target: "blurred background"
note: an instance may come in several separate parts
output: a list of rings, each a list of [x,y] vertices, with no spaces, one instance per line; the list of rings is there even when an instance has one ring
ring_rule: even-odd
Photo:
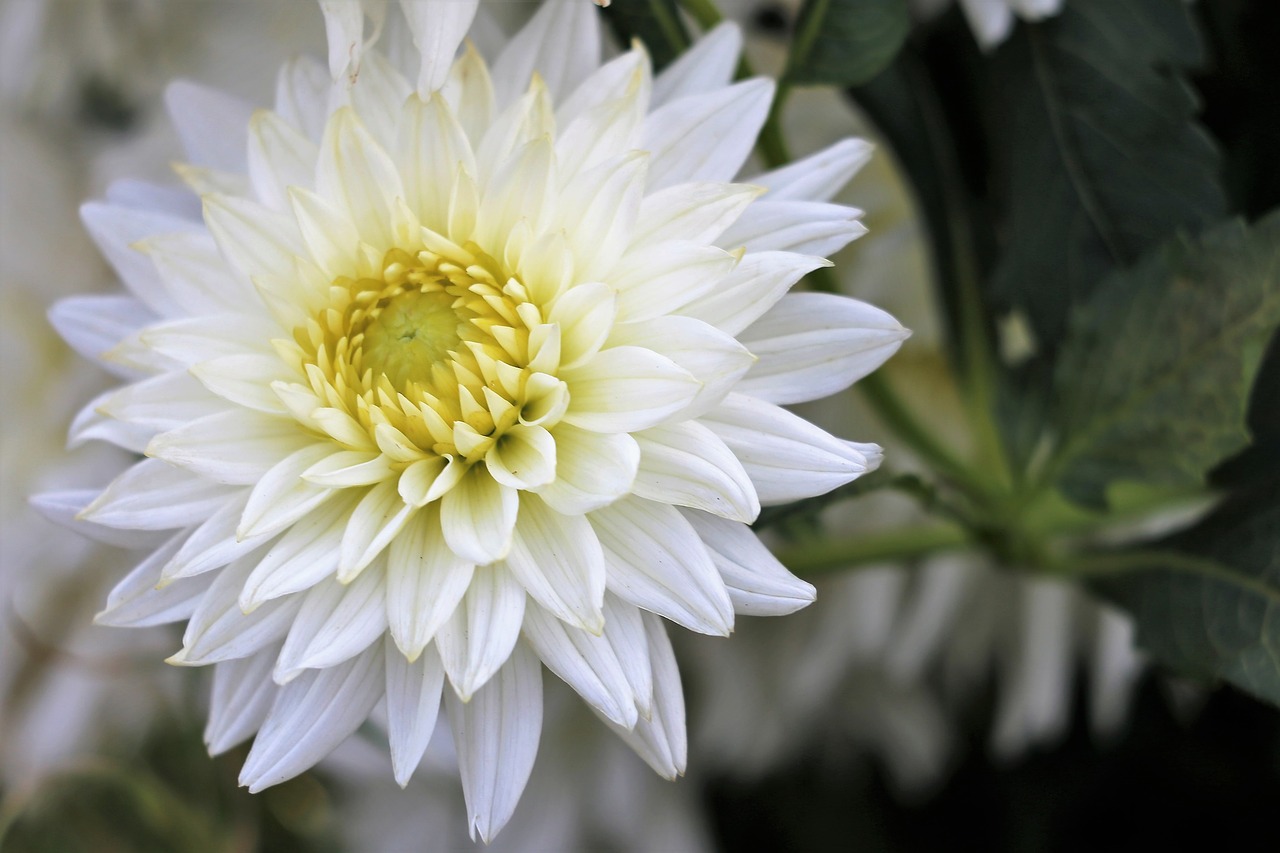
[[[1280,797],[1280,712],[1229,687],[1177,678],[1145,660],[1126,615],[1073,586],[1020,573],[986,551],[941,546],[904,560],[876,553],[807,574],[819,587],[818,604],[787,619],[742,619],[732,640],[676,637],[689,705],[690,773],[675,785],[657,778],[566,691],[549,689],[547,722],[533,779],[511,824],[490,847],[499,850],[986,850],[1278,849],[1272,813]],[[245,746],[210,760],[202,738],[210,687],[203,673],[160,663],[180,644],[172,626],[127,631],[91,625],[110,588],[131,564],[128,553],[75,537],[44,520],[26,501],[38,490],[101,487],[124,463],[73,418],[110,380],[60,342],[44,315],[59,296],[114,288],[112,273],[78,223],[77,206],[123,178],[170,182],[180,148],[163,115],[166,82],[187,77],[269,105],[278,64],[297,53],[323,54],[325,33],[316,6],[305,0],[0,0],[0,385],[0,850],[13,851],[378,851],[471,849],[448,737],[441,733],[406,791],[392,783],[384,736],[373,722],[313,772],[252,797],[235,785]],[[971,442],[950,368],[928,196],[912,179],[911,158],[880,109],[887,77],[853,89],[797,88],[780,120],[793,154],[802,156],[851,133],[877,142],[876,154],[839,200],[864,208],[870,233],[835,258],[839,289],[893,312],[916,333],[887,369],[908,400],[959,447]],[[1280,4],[1261,0],[1200,0],[1193,10],[1206,56],[1190,73],[1203,124],[1222,150],[1222,177],[1232,210],[1251,217],[1280,205]],[[998,203],[986,136],[1012,130],[973,97],[973,80],[1019,42],[1027,23],[1009,21],[1013,41],[1004,46],[966,3],[922,2],[895,73],[925,73],[955,134],[954,163],[975,206]],[[918,520],[920,503],[872,483],[825,505],[769,514],[761,523],[784,559],[837,531],[873,534]],[[754,68],[780,73],[800,3],[725,0],[719,8],[742,25]],[[839,435],[885,444],[894,477],[926,470],[853,391],[804,412]],[[527,2],[488,4],[493,31],[511,28],[530,12]],[[1145,524],[1173,530],[1204,512],[1195,502]],[[1254,418],[1280,423],[1280,400],[1254,398]],[[1017,359],[1018,329],[1003,334],[1007,357]],[[1262,370],[1280,369],[1275,345]]]

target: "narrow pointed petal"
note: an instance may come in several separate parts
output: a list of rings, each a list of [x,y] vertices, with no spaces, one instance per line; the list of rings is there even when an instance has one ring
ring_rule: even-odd
[[[593,634],[599,634],[605,624],[602,610],[605,587],[605,570],[604,555],[590,522],[582,515],[561,515],[534,495],[528,495],[521,498],[521,508],[511,551],[505,561],[512,574],[541,606],[561,620]]]
[[[769,201],[799,200],[804,201],[826,201],[835,196],[870,158],[874,147],[861,139],[844,139],[814,154],[775,170],[747,179],[746,182],[766,187],[769,191]]]
[[[373,645],[382,646],[377,641],[386,631],[385,572],[370,570],[346,585],[333,581],[322,582],[305,593],[301,607],[295,617],[277,662],[273,677],[279,683],[288,683],[306,669],[324,669],[346,661]]]
[[[722,280],[714,293],[697,298],[680,309],[681,314],[700,319],[735,337],[773,307],[797,281],[813,270],[832,265],[826,259],[787,252],[764,251],[748,253],[733,271]]]
[[[478,565],[486,565],[502,558],[509,552],[519,507],[519,492],[496,482],[482,466],[476,465],[471,468],[454,487],[441,498],[441,524],[445,540],[451,549],[461,557]]]
[[[412,662],[417,660],[444,622],[451,617],[467,590],[475,571],[473,564],[457,556],[445,543],[440,526],[438,504],[427,507],[410,521],[389,547],[387,565],[388,580],[387,603],[390,632],[402,655]]]
[[[314,485],[302,479],[302,473],[332,453],[332,445],[327,442],[318,442],[296,452],[280,462],[264,475],[251,491],[237,534],[242,537],[262,535],[283,530],[328,500],[335,493],[332,489]]]
[[[241,539],[236,538],[236,529],[248,497],[247,489],[243,494],[227,501],[220,509],[196,528],[161,570],[161,582],[198,575],[224,566],[244,556],[266,542],[269,536],[258,536]]]
[[[85,520],[80,517],[88,506],[100,495],[100,489],[81,489],[41,493],[30,497],[30,504],[42,517],[63,528],[70,530],[91,540],[116,547],[136,549],[151,549],[161,545],[170,538],[171,534],[166,532],[137,529],[119,529]]]
[[[639,497],[658,502],[697,509],[740,522],[753,522],[761,508],[753,485],[745,469],[729,449],[711,430],[693,420],[649,429],[635,436],[641,450],[641,458],[633,493]]]
[[[543,4],[528,23],[506,45],[493,66],[494,87],[499,105],[509,103],[526,90],[535,71],[543,78],[550,93],[557,101],[568,95],[578,83],[599,66],[600,36],[595,10],[585,3],[555,3]]]
[[[424,99],[444,85],[458,48],[470,28],[479,4],[478,0],[401,0],[400,5],[421,58],[421,63],[417,81],[417,93]]]
[[[172,537],[165,545],[154,551],[113,588],[108,597],[105,609],[95,616],[94,623],[119,627],[144,627],[180,621],[189,618],[195,610],[200,599],[209,587],[211,579],[199,578],[157,588],[161,567],[176,552],[187,535],[185,531]]]
[[[388,637],[385,646],[388,733],[394,777],[402,788],[406,786],[425,752],[435,727],[441,702],[444,673],[438,654],[432,648],[415,662],[407,661]]]
[[[687,407],[698,394],[701,385],[695,377],[669,359],[645,348],[630,346],[619,346],[601,351],[580,366],[562,371],[560,376],[570,387],[570,403],[563,419],[567,424],[597,432],[630,432],[654,426]]]
[[[216,482],[234,485],[250,485],[255,483],[279,461],[314,441],[292,421],[243,411],[224,411],[195,420],[156,436],[147,447],[147,455],[165,461]]]
[[[542,726],[543,707],[540,663],[533,652],[518,646],[510,660],[490,683],[479,690],[470,702],[463,703],[451,691],[444,692],[447,710],[457,752],[469,824],[486,844],[509,820],[528,780],[535,759]]]
[[[643,347],[669,359],[697,379],[702,385],[694,398],[680,414],[687,418],[699,416],[715,407],[733,390],[756,362],[756,357],[738,340],[708,323],[692,317],[662,316],[647,321],[620,323],[614,327],[610,342],[616,345]]]
[[[400,496],[395,480],[386,480],[371,488],[355,507],[346,523],[341,542],[338,569],[338,581],[346,583],[360,573],[385,549],[419,508],[406,504]]]
[[[148,530],[164,530],[191,526],[208,518],[235,492],[233,488],[207,480],[160,460],[148,459],[133,465],[111,483],[96,500],[82,511],[81,516],[84,520],[112,527]]]
[[[638,718],[635,696],[615,652],[603,635],[595,635],[566,624],[540,607],[534,605],[526,610],[523,630],[525,639],[544,664],[569,685],[590,705],[608,720],[625,728],[633,728]]]
[[[301,597],[286,598],[267,603],[248,615],[237,604],[241,589],[260,555],[252,553],[234,562],[218,573],[190,619],[184,634],[182,650],[168,660],[172,663],[187,665],[199,665],[247,657],[284,638],[301,603]]]
[[[683,512],[707,548],[725,583],[736,611],[742,615],[763,616],[787,615],[809,605],[815,600],[816,592],[812,585],[793,575],[765,547],[749,526],[700,512]]]
[[[660,189],[688,181],[728,181],[736,175],[750,153],[769,110],[775,87],[773,82],[764,78],[755,78],[703,93],[678,98],[651,112],[645,119],[642,147],[652,153],[648,182],[649,189]]]
[[[743,332],[738,338],[759,360],[738,386],[741,392],[778,404],[790,404],[822,398],[841,391],[876,369],[895,353],[910,333],[889,314],[864,302],[830,294],[798,293],[786,296],[767,314]]]
[[[485,566],[477,569],[465,596],[450,618],[441,626],[436,636],[436,645],[454,692],[464,701],[470,701],[475,691],[488,681],[510,656],[518,638],[525,608],[526,596],[524,589],[504,566]]]
[[[772,201],[767,197],[750,206],[739,219],[720,236],[717,243],[728,248],[744,247],[751,251],[778,250],[825,257],[830,256],[868,231],[859,219],[863,212],[847,206],[818,202],[792,201]]]
[[[247,612],[251,612],[263,603],[292,593],[304,591],[334,575],[338,567],[339,547],[353,507],[354,496],[344,494],[306,514],[268,547],[243,585],[238,604]]]
[[[317,763],[359,727],[385,692],[385,673],[382,644],[376,644],[355,658],[335,667],[305,673],[281,689],[268,718],[260,730],[240,775],[240,783],[254,793],[298,775]]]
[[[651,613],[642,613],[648,639],[650,656],[653,664],[654,696],[652,712],[648,719],[641,718],[632,731],[610,724],[618,735],[662,777],[673,780],[685,772],[688,749],[683,691],[675,658],[665,627],[660,619]]]
[[[722,22],[706,33],[655,78],[653,96],[655,107],[684,96],[700,94],[725,87],[732,81],[742,49],[742,32],[734,22]]]
[[[754,484],[762,506],[785,503],[825,493],[877,467],[879,458],[850,442],[840,440],[805,420],[775,405],[741,394],[730,394],[720,406],[703,417],[702,421],[725,442],[742,463]]]
[[[204,732],[204,741],[211,755],[216,756],[238,745],[256,733],[266,719],[275,700],[278,688],[270,678],[276,649],[268,648],[248,658],[221,662],[215,665],[210,698],[209,720]]]
[[[707,550],[690,524],[672,507],[633,497],[624,499],[591,514],[590,519],[604,549],[609,590],[625,601],[665,617],[699,633],[727,636],[733,628],[733,608],[724,584]]]
[[[554,429],[557,445],[557,467],[555,481],[536,491],[557,512],[567,515],[582,514],[609,504],[630,492],[636,477],[640,456],[638,445],[633,437],[625,433],[613,434],[592,432],[562,423]]]

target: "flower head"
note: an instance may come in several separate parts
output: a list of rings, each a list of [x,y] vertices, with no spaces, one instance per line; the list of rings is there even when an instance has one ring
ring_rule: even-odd
[[[762,78],[731,84],[741,37],[722,25],[656,79],[640,46],[601,66],[595,10],[587,3],[546,3],[489,65],[471,46],[450,63],[475,9],[469,3],[403,3],[417,49],[404,71],[352,34],[351,4],[330,4],[330,73],[304,60],[282,69],[276,109],[255,111],[191,84],[174,84],[168,101],[192,162],[178,171],[199,197],[135,185],[83,211],[89,229],[133,295],[68,300],[53,315],[70,342],[117,367],[127,383],[90,404],[75,428],[147,454],[78,513],[87,526],[132,531],[154,550],[113,592],[103,623],[188,622],[177,664],[216,664],[209,746],[219,752],[257,732],[241,780],[255,791],[304,771],[355,730],[385,696],[395,777],[406,782],[426,747],[443,693],[473,826],[487,839],[509,818],[532,766],[541,724],[541,663],[563,678],[662,775],[684,772],[685,735],[680,680],[660,616],[697,632],[728,635],[735,613],[778,615],[805,606],[814,592],[771,557],[747,526],[762,505],[820,494],[876,466],[878,447],[838,440],[778,406],[835,392],[882,363],[907,334],[889,315],[851,299],[786,291],[862,230],[855,210],[824,202],[864,161],[867,146],[851,140],[746,183],[733,183],[767,114],[773,85]]]

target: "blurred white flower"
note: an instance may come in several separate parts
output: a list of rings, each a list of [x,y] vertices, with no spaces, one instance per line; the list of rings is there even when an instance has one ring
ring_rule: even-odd
[[[656,79],[639,48],[602,65],[595,12],[585,2],[546,3],[489,66],[473,48],[452,61],[476,7],[447,0],[400,5],[415,50],[392,43],[406,74],[372,47],[388,7],[373,3],[374,35],[366,39],[361,5],[322,2],[329,26],[330,68],[300,59],[282,69],[274,113],[189,83],[171,86],[167,102],[191,163],[179,172],[201,198],[140,182],[118,185],[82,212],[90,232],[133,294],[65,299],[52,316],[71,345],[115,370],[127,384],[91,402],[73,427],[73,441],[94,437],[148,455],[95,497],[82,491],[42,497],[46,513],[154,551],[113,591],[99,621],[119,626],[188,621],[177,664],[216,664],[208,741],[215,753],[257,734],[241,778],[254,791],[303,772],[350,735],[385,696],[395,778],[406,784],[428,744],[443,691],[472,828],[487,840],[510,818],[533,765],[542,723],[541,662],[562,677],[664,777],[685,770],[684,700],[661,615],[698,633],[728,634],[738,613],[787,614],[812,601],[812,587],[786,573],[746,527],[762,505],[823,493],[877,465],[879,448],[838,440],[779,407],[843,389],[896,351],[907,332],[883,311],[847,298],[785,291],[863,230],[853,209],[825,202],[865,160],[865,145],[847,139],[789,167],[732,184],[768,111],[773,86],[762,78],[731,84],[741,39],[732,25],[717,28]]]
[[[1059,13],[1064,0],[957,0],[979,44],[985,49],[991,49],[1007,39],[1012,30],[1015,16],[1029,22],[1039,21]],[[938,14],[951,4],[951,0],[912,0],[912,5],[919,16],[927,18]]]

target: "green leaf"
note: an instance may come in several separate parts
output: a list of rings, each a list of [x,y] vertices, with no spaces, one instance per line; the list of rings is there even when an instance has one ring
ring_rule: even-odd
[[[1280,483],[1262,491],[1236,496],[1195,527],[1164,541],[1169,553],[1129,554],[1130,568],[1096,584],[1101,592],[1129,610],[1137,620],[1138,644],[1168,666],[1190,674],[1222,678],[1272,703],[1280,704]]]
[[[1127,266],[1180,230],[1196,231],[1225,216],[1226,204],[1219,180],[1219,154],[1209,137],[1193,120],[1197,98],[1177,72],[1202,62],[1201,43],[1184,0],[1070,0],[1057,18],[1020,30],[993,62],[991,102],[995,111],[992,159],[999,183],[1008,194],[1006,243],[991,284],[996,299],[1025,310],[1043,347],[1054,350],[1065,329],[1070,307],[1083,301],[1111,269]]]
[[[620,0],[601,10],[621,44],[626,45],[634,38],[641,40],[649,52],[655,68],[660,70],[669,64],[691,45],[691,39],[681,19],[676,0]]]
[[[784,79],[789,84],[830,84],[844,87],[860,85],[870,80],[891,63],[901,47],[910,29],[910,18],[905,0],[806,0],[799,14]]]
[[[1250,390],[1267,341],[1280,322],[1280,214],[1279,210],[1250,229],[1233,221],[1196,240],[1179,238],[1131,270],[1113,273],[1075,316],[1055,372],[1052,423],[1060,439],[1049,470],[1067,496],[1088,506],[1104,506],[1107,484],[1122,479],[1176,487],[1201,485],[1209,468],[1248,444],[1245,416]]]

